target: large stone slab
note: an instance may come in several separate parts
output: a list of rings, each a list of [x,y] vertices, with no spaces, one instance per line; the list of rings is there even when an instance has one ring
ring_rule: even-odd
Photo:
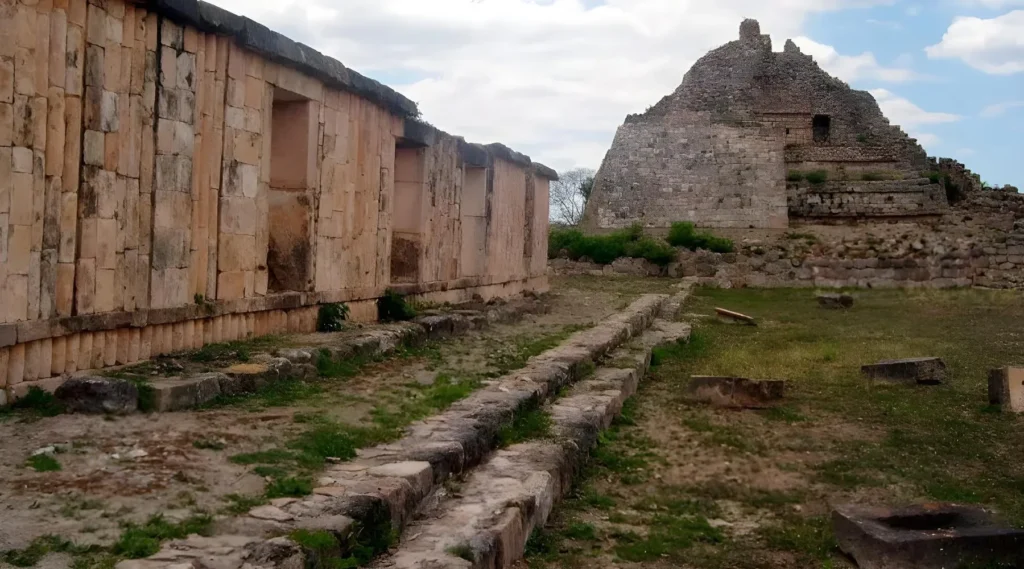
[[[1024,412],[1024,368],[1016,367],[1007,367],[994,370],[990,373],[988,389],[990,404],[1001,406],[1004,411],[1019,413]]]
[[[129,381],[104,377],[85,376],[70,379],[55,390],[55,397],[63,403],[66,410],[72,413],[99,414],[128,414],[137,410],[139,393],[136,385]]]
[[[943,504],[924,504],[901,509],[846,506],[837,507],[832,514],[833,527],[841,549],[855,559],[861,569],[941,569],[961,567],[1024,567],[1024,531],[1001,526],[989,512],[977,507]]]
[[[159,412],[170,412],[196,408],[211,401],[221,394],[220,382],[228,378],[222,373],[208,373],[189,377],[158,380],[153,383],[155,410]]]
[[[703,376],[693,376],[687,388],[687,395],[692,400],[707,403],[718,407],[737,408],[750,408],[754,409],[771,407],[777,404],[784,398],[786,387],[786,382],[782,380],[752,380],[743,378]]]
[[[892,383],[932,385],[941,384],[946,378],[946,364],[940,358],[928,357],[881,361],[876,364],[862,366],[862,372],[873,380]]]

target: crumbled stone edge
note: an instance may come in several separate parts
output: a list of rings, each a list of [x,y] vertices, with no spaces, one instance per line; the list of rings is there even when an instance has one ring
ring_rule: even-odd
[[[201,407],[222,395],[229,396],[255,392],[271,383],[288,379],[314,379],[318,374],[315,363],[321,350],[326,350],[336,360],[350,358],[383,356],[394,352],[402,347],[418,345],[427,340],[435,340],[463,334],[470,330],[483,329],[495,323],[505,323],[519,320],[525,313],[543,310],[543,302],[527,301],[506,303],[483,311],[463,310],[419,317],[411,322],[396,324],[383,329],[374,329],[331,345],[276,350],[273,356],[265,356],[256,360],[262,369],[255,372],[225,370],[221,372],[208,372],[152,383],[153,411],[160,412],[182,411]],[[84,376],[80,379],[117,383],[125,380]],[[56,396],[62,397],[59,388]]]
[[[298,529],[330,532],[338,538],[343,557],[354,528],[374,526],[384,519],[394,528],[403,528],[427,497],[433,494],[444,481],[481,463],[497,446],[500,429],[511,420],[517,411],[545,400],[590,373],[593,363],[651,327],[669,298],[665,295],[645,295],[625,309],[592,328],[576,333],[561,345],[530,360],[525,368],[498,379],[442,413],[412,425],[400,441],[359,451],[357,459],[326,469],[312,495],[303,499],[281,499],[253,509],[246,515],[217,521],[213,538],[193,537],[168,543],[151,558],[119,562],[117,569],[198,569],[214,565],[223,569],[246,567],[303,567],[314,554],[306,551],[285,536]]]
[[[572,487],[574,478],[604,429],[608,428],[649,370],[653,349],[688,339],[691,329],[687,324],[658,322],[643,338],[644,349],[637,353],[623,348],[613,353],[611,366],[601,368],[590,378],[579,382],[568,395],[551,405],[554,440],[523,443],[497,452],[488,463],[475,470],[461,486],[457,497],[444,504],[424,522],[408,528],[407,533],[412,535],[381,564],[394,569],[483,569],[512,567],[523,555],[526,544],[534,528],[544,526],[555,505]]]

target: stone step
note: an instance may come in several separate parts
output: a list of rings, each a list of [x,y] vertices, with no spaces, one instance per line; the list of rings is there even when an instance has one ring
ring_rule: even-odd
[[[373,567],[400,569],[484,569],[510,568],[522,557],[526,543],[535,527],[543,527],[554,506],[572,487],[574,477],[603,430],[609,427],[627,399],[635,393],[639,383],[649,369],[653,348],[689,339],[690,326],[680,323],[659,321],[639,339],[639,349],[621,348],[610,354],[594,375],[577,383],[566,396],[549,405],[553,426],[553,438],[520,444],[498,451],[469,475],[460,487],[458,496],[437,496],[433,506],[421,512],[420,519],[409,525],[400,544],[393,553],[376,561]]]
[[[325,532],[339,539],[334,554],[345,557],[354,542],[352,535],[360,531],[403,528],[428,497],[433,496],[449,477],[466,473],[486,459],[498,445],[500,430],[520,411],[557,396],[560,390],[586,376],[595,368],[593,362],[606,357],[627,342],[644,334],[662,313],[677,313],[680,303],[665,295],[645,295],[618,313],[587,330],[577,332],[563,344],[531,359],[525,368],[495,380],[441,414],[409,426],[402,440],[359,451],[356,460],[326,468],[313,495],[302,499],[283,499],[254,509],[246,515],[218,521],[214,538],[191,538],[166,544],[159,553],[148,559],[120,562],[117,569],[182,569],[190,566],[239,568],[243,562],[253,567],[284,567],[303,566],[318,554],[306,550],[287,537],[297,530]]]

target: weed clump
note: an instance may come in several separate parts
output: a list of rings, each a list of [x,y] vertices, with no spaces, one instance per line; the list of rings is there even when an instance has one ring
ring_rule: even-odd
[[[337,332],[342,330],[350,312],[348,305],[344,303],[330,303],[321,305],[318,311],[317,328],[317,332]]]
[[[416,310],[406,301],[404,296],[390,289],[389,289],[377,300],[379,320],[383,322],[395,322],[411,320],[416,317]]]
[[[820,185],[826,183],[828,180],[828,172],[824,170],[818,170],[807,173],[805,177],[808,182],[814,185]]]

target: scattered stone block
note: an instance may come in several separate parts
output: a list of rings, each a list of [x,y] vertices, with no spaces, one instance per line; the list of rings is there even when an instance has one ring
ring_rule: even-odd
[[[772,407],[784,398],[786,382],[782,380],[753,380],[741,378],[727,377],[693,376],[688,387],[688,394],[691,399],[720,407],[757,409]]]
[[[722,308],[716,308],[716,313],[721,317],[734,321],[743,323],[752,326],[757,326],[756,320],[752,317]]]
[[[165,412],[193,409],[211,401],[221,394],[220,382],[228,378],[222,373],[208,373],[189,377],[160,380],[153,383],[154,395],[154,406],[156,411]]]
[[[103,377],[86,376],[68,380],[56,390],[55,397],[63,403],[67,411],[73,413],[96,414],[127,414],[137,411],[139,393],[136,385],[129,381]]]
[[[990,513],[980,508],[947,504],[924,504],[901,509],[854,506],[839,506],[832,513],[833,528],[841,549],[853,558],[862,569],[887,569],[891,568],[934,569],[954,567],[1024,567],[1024,531],[1001,526]]]
[[[946,379],[946,365],[942,359],[933,357],[881,361],[876,364],[862,366],[862,372],[873,380],[892,383],[907,384],[935,385],[940,384]]]
[[[822,308],[831,309],[849,309],[853,307],[855,302],[854,297],[849,294],[818,294],[817,299],[819,304]]]
[[[989,400],[992,405],[1000,405],[1004,411],[1019,413],[1024,412],[1024,368],[1016,367],[1006,367],[990,371],[989,380]]]

